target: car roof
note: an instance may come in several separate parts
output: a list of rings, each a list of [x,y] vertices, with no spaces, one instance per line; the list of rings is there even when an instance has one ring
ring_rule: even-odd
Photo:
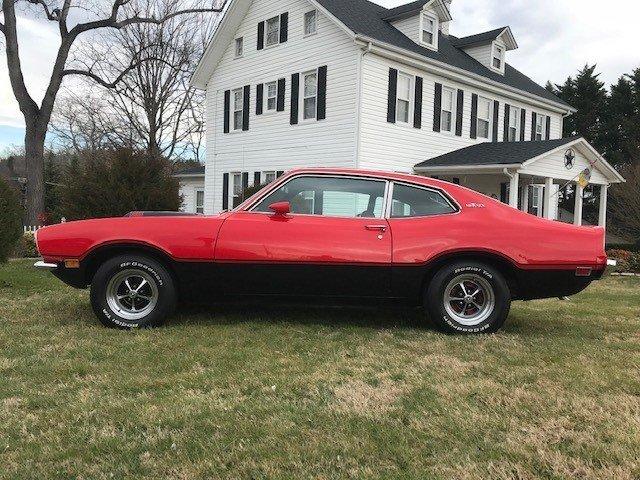
[[[383,180],[400,181],[426,186],[441,188],[454,185],[454,184],[440,180],[422,176],[395,172],[361,169],[337,168],[314,167],[312,168],[299,168],[288,171],[285,176],[288,177],[301,174],[346,175],[378,178]]]

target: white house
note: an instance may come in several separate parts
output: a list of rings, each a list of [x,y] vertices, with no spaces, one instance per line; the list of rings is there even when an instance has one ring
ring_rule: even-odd
[[[582,223],[582,188],[577,183],[580,173],[588,169],[591,184],[598,186],[601,207],[600,224],[605,225],[607,186],[625,180],[582,138],[562,138],[563,118],[576,110],[506,63],[509,52],[519,47],[509,26],[460,39],[450,34],[450,0],[419,0],[390,10],[365,0],[230,0],[222,19],[194,75],[193,85],[206,90],[207,155],[203,203],[204,213],[211,214],[239,204],[244,186],[271,181],[287,169],[308,166],[345,167],[418,173],[459,182],[529,212],[555,220],[558,216],[558,187],[575,184],[575,223]]]

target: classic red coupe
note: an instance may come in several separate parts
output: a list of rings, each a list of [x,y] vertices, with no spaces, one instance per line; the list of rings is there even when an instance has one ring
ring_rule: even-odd
[[[78,288],[90,287],[92,308],[102,323],[110,327],[135,328],[159,326],[174,310],[178,301],[209,300],[252,296],[364,301],[368,303],[375,299],[393,300],[405,305],[423,305],[429,318],[443,330],[455,333],[486,333],[498,331],[507,318],[511,301],[574,295],[602,276],[608,262],[604,249],[604,228],[578,227],[535,217],[461,186],[419,176],[358,170],[330,169],[301,169],[286,174],[231,211],[214,216],[137,212],[126,217],[80,221],[45,227],[37,232],[37,245],[43,260],[35,266],[48,269],[64,282]]]

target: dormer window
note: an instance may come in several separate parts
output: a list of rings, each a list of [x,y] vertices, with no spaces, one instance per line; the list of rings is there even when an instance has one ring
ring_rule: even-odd
[[[423,45],[433,49],[437,49],[438,37],[438,18],[435,16],[428,13],[423,13],[421,16],[421,27],[420,38]]]
[[[492,64],[493,68],[497,70],[502,72],[504,69],[504,63],[505,49],[501,46],[495,43],[493,45]]]

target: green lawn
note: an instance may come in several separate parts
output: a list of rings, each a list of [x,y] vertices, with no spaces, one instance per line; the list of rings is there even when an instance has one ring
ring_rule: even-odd
[[[423,325],[420,312],[374,309],[220,306],[181,315],[159,330],[130,332],[103,329],[92,315],[87,293],[66,287],[46,273],[35,272],[25,260],[0,266],[0,478],[195,478],[518,478],[587,478],[636,479],[640,477],[640,279],[606,279],[569,301],[516,302],[503,333],[494,336],[460,337],[442,335]]]

